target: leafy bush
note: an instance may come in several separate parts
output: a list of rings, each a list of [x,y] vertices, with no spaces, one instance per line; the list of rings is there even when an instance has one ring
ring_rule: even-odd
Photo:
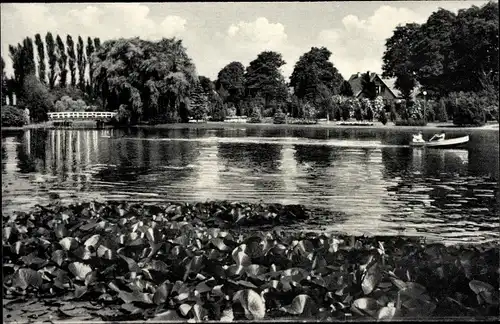
[[[489,121],[497,120],[498,122],[499,116],[499,109],[497,104],[497,106],[491,105],[493,106],[489,106],[485,109],[486,115],[486,120]]]
[[[56,112],[70,111],[81,112],[86,111],[87,106],[85,102],[81,99],[74,100],[70,97],[68,96],[64,96],[60,100],[56,102],[54,107]]]
[[[334,117],[336,121],[340,121],[342,118],[342,109],[336,109],[334,115]]]
[[[30,118],[34,121],[43,121],[47,120],[47,112],[52,110],[54,105],[54,101],[52,96],[48,90],[46,85],[40,82],[36,76],[32,75],[27,75],[24,81],[22,93],[22,102],[30,111]],[[21,103],[21,97],[20,100]]]
[[[286,124],[287,122],[287,117],[283,112],[279,112],[275,114],[273,120],[273,124]]]
[[[424,118],[424,108],[425,103],[423,100],[417,99],[416,100],[409,102],[407,107],[408,111],[408,117],[415,120],[419,120]],[[427,108],[426,111],[427,113]]]
[[[411,118],[407,119],[399,119],[395,121],[395,125],[398,126],[425,126],[427,125],[427,121],[422,119],[418,120],[415,120]]]
[[[442,122],[446,122],[448,121],[448,117],[446,107],[446,100],[443,98],[441,98],[439,102],[439,105],[437,105],[437,110],[436,117],[438,121]]]
[[[386,125],[388,121],[385,111],[382,110],[379,114],[378,119],[383,125]]]
[[[233,106],[226,108],[226,117],[235,117],[236,115],[236,108]]]
[[[318,114],[318,110],[316,109],[315,105],[309,102],[305,102],[303,106],[303,118],[308,119],[316,119]]]
[[[484,101],[475,94],[473,93],[467,93],[461,92],[454,97],[455,100],[450,102],[453,106],[453,122],[455,125],[466,126],[481,126],[485,124],[486,120],[485,108],[483,105]]]
[[[342,119],[345,121],[355,116],[356,111],[358,111],[358,114],[361,114],[361,105],[359,99],[355,98],[347,98],[346,100],[341,103],[342,109]]]
[[[399,115],[401,119],[408,119],[409,117],[408,115],[407,104],[406,100],[397,100],[395,103],[395,112],[398,117]]]
[[[157,125],[161,124],[174,123],[171,119],[167,114],[159,114],[155,116],[151,118],[150,118],[147,124],[152,125]],[[124,124],[127,122],[123,121]]]
[[[261,112],[260,114],[260,109],[256,108],[254,108],[252,113],[248,120],[247,119],[247,123],[261,123],[262,119]]]
[[[357,121],[361,121],[363,118],[362,110],[361,107],[357,107],[359,108],[356,108],[354,112],[354,116]]]
[[[121,125],[128,125],[130,124],[131,116],[130,110],[128,110],[126,105],[122,104],[122,106],[121,104],[117,113],[113,118],[114,124]]]
[[[375,114],[378,116],[379,112],[385,109],[386,104],[384,103],[384,99],[380,96],[378,96],[372,103],[372,107]]]
[[[212,121],[218,121],[220,122],[225,120],[226,116],[226,111],[225,104],[224,104],[221,102],[214,102],[213,104],[213,108],[211,118]]]
[[[362,119],[365,119],[370,121],[373,120],[373,116],[372,103],[368,98],[362,98],[360,102],[361,105]]]
[[[26,122],[24,115],[24,111],[14,106],[2,106],[1,108],[1,112],[2,126],[7,127],[12,126],[19,127],[23,126]]]

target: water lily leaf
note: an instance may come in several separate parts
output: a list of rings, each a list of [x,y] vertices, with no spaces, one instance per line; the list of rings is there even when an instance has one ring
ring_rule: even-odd
[[[101,295],[100,295],[98,299],[99,300],[105,301],[109,302],[114,300],[114,299],[110,294],[106,293],[105,293]]]
[[[212,288],[212,293],[214,296],[225,297],[225,293],[222,290],[222,289],[224,285],[217,285]]]
[[[232,253],[232,257],[233,259],[237,265],[246,266],[250,265],[251,263],[250,257],[244,252],[246,248],[246,244],[242,244],[242,245],[234,249]]]
[[[262,297],[258,293],[251,289],[244,289],[246,290],[241,290],[235,293],[233,297],[233,301],[238,302],[241,304],[244,310],[246,318],[251,320],[255,320],[264,319],[266,311],[265,303]]]
[[[476,294],[478,294],[482,292],[492,292],[494,289],[494,287],[487,283],[481,281],[475,280],[473,280],[469,282],[469,286],[472,291]]]
[[[230,250],[230,247],[225,244],[224,239],[220,238],[221,237],[216,237],[211,240],[211,244],[213,244],[218,250],[222,251],[226,251]]]
[[[226,272],[228,277],[233,277],[241,275],[244,271],[245,267],[238,265],[235,264],[228,267],[227,266]]]
[[[125,311],[126,312],[130,314],[139,314],[143,312],[143,310],[133,305],[133,303],[126,303],[121,305],[120,309]]]
[[[87,275],[91,272],[92,272],[92,268],[88,265],[80,262],[74,262],[70,264],[69,264],[68,268],[73,275],[79,280],[84,281]]]
[[[310,240],[301,240],[294,246],[293,251],[302,255],[306,256],[315,250],[315,248],[313,244]]]
[[[152,294],[147,293],[143,293],[135,291],[131,293],[124,291],[119,291],[118,297],[122,299],[125,303],[139,302],[147,304],[153,304],[152,295]]]
[[[17,287],[22,289],[26,289],[30,286],[35,287],[39,287],[42,285],[43,281],[42,277],[40,273],[32,269],[26,268],[22,268],[17,270],[14,274],[12,278],[13,287]]]
[[[252,283],[248,281],[243,280],[239,280],[235,282],[237,283],[235,284],[237,284],[244,287],[248,288],[257,289],[258,287]]]
[[[92,257],[92,252],[87,248],[89,247],[85,246],[82,245],[73,251],[73,254],[77,257],[82,260],[90,260]]]
[[[379,311],[377,315],[377,320],[391,320],[394,316],[396,312],[396,307],[395,309],[394,305],[389,305],[385,307],[382,307]]]
[[[147,321],[160,322],[186,322],[185,318],[180,317],[175,310],[167,310],[167,311],[160,313],[156,314],[155,317],[154,317]]]
[[[282,307],[281,310],[293,315],[300,315],[310,317],[317,313],[318,308],[316,304],[309,295],[304,294],[300,294],[293,299],[291,304],[287,306]]]
[[[33,253],[26,256],[21,257],[21,259],[26,266],[33,266],[37,268],[37,269],[41,268],[47,264],[49,262],[46,260],[38,257]]]
[[[283,276],[288,278],[294,281],[299,282],[305,279],[309,276],[309,272],[301,268],[293,267],[295,268],[290,268],[285,270],[282,272]]]
[[[84,294],[86,294],[88,290],[87,286],[80,286],[75,284],[74,298],[77,299],[81,298]]]
[[[127,263],[129,271],[134,272],[140,272],[140,269],[136,262],[132,259],[121,254],[119,254],[119,257],[125,261]]]
[[[11,252],[15,254],[20,255],[23,250],[24,245],[22,241],[16,241],[11,247]]]
[[[234,320],[234,316],[233,311],[231,307],[228,307],[223,310],[221,315],[220,322],[231,322]]]
[[[244,241],[246,246],[245,252],[249,257],[253,258],[257,258],[264,255],[266,251],[264,250],[268,250],[273,246],[268,246],[267,241],[263,241],[260,237],[253,236]]]
[[[208,286],[206,281],[203,281],[196,285],[195,290],[197,292],[200,294],[206,293],[207,292],[212,291],[212,287]]]
[[[157,288],[153,296],[153,300],[154,304],[159,305],[165,303],[169,294],[168,287],[165,282]]]
[[[2,231],[2,238],[4,242],[9,242],[9,240],[11,236],[15,230],[15,228],[8,226],[6,227],[4,227]]]
[[[365,273],[361,284],[364,294],[367,295],[369,294],[375,289],[382,278],[382,275],[378,262],[375,262],[367,269]]]
[[[78,242],[75,238],[71,237],[65,237],[59,241],[59,243],[64,250],[67,251],[73,250],[77,248],[78,246]]]
[[[192,307],[192,311],[195,321],[198,322],[206,321],[208,318],[208,312],[205,308],[198,304],[196,304]]]
[[[204,257],[202,256],[195,256],[187,263],[186,268],[186,270],[182,281],[186,281],[190,273],[195,272],[193,273],[198,273],[202,268],[204,264]]]
[[[109,248],[103,245],[100,245],[97,250],[97,256],[100,258],[107,260],[111,260],[115,259],[116,255],[116,253],[112,250]]]
[[[146,269],[157,271],[163,273],[167,273],[169,270],[168,266],[162,261],[160,260],[152,260],[147,264]]]
[[[360,298],[353,301],[351,308],[351,310],[363,316],[364,316],[366,312],[368,314],[373,317],[376,318],[379,306],[376,300],[372,298],[371,298],[363,297],[365,298]]]
[[[265,267],[257,264],[253,264],[246,266],[244,270],[246,274],[250,277],[257,277],[267,272],[269,270]]]
[[[179,306],[179,311],[183,316],[187,316],[189,312],[192,308],[192,305],[184,303]]]
[[[62,290],[68,288],[69,286],[70,279],[67,272],[60,269],[57,270],[57,271],[52,274],[55,275],[54,282],[54,286]]]
[[[100,239],[100,235],[99,234],[95,234],[90,237],[84,242],[84,246],[88,247],[91,246],[96,247]]]
[[[426,288],[419,284],[414,282],[407,282],[406,284],[406,288],[400,290],[401,296],[407,296],[414,299],[418,299],[427,300],[428,296],[423,294],[426,292]]]
[[[65,258],[65,252],[62,250],[57,250],[52,253],[52,255],[51,260],[57,264],[59,266],[61,266]]]
[[[150,227],[145,227],[147,228],[143,228],[143,233],[144,231],[145,236],[149,242],[153,243],[157,243],[161,237],[161,231],[160,233],[157,229]]]
[[[92,220],[86,224],[80,226],[79,229],[85,232],[87,232],[89,231],[97,226],[97,222],[93,220]]]
[[[59,224],[54,230],[55,234],[58,239],[62,239],[68,236],[69,233],[64,224]]]
[[[399,289],[402,290],[407,288],[407,286],[405,282],[399,279],[392,277],[390,277],[391,282]]]
[[[97,271],[90,271],[85,277],[85,285],[88,286],[96,282],[97,280]]]

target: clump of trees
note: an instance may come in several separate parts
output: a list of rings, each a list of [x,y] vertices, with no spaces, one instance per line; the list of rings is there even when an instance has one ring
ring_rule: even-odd
[[[396,78],[396,88],[401,91],[406,100],[410,99],[418,83],[428,92],[428,98],[436,100],[455,101],[448,105],[446,115],[440,103],[439,118],[441,120],[451,116],[456,124],[482,124],[484,120],[483,115],[493,118],[498,115],[498,100],[499,72],[498,68],[499,54],[499,45],[498,41],[499,27],[498,2],[490,2],[480,7],[475,6],[459,10],[457,14],[442,8],[432,14],[424,24],[412,23],[397,27],[386,43],[386,50],[383,56],[383,76]],[[464,97],[464,100],[451,100],[457,96]],[[471,94],[468,100],[460,92]],[[483,100],[473,99],[477,97],[484,98]]]
[[[7,78],[3,72],[4,64],[2,66],[2,105],[6,104],[6,96],[11,100],[14,93],[17,97],[19,107],[29,107],[32,121],[46,121],[46,113],[55,109],[55,104],[64,97],[69,97],[76,101],[81,100],[88,104],[98,105],[100,100],[94,95],[92,79],[87,76],[92,67],[87,64],[89,58],[100,45],[100,39],[88,37],[87,52],[83,50],[83,39],[78,36],[77,52],[71,35],[66,35],[66,41],[59,35],[54,36],[49,32],[43,37],[39,34],[34,35],[34,43],[32,37],[27,37],[15,46],[9,45],[9,55],[13,65],[14,73],[13,78]]]
[[[396,103],[385,102],[377,96],[376,84],[368,73],[362,74],[362,99],[355,98],[350,83],[343,78],[330,60],[332,52],[324,47],[313,47],[299,58],[295,65],[288,85],[281,71],[285,62],[279,52],[263,51],[245,67],[241,62],[231,62],[220,70],[215,81],[198,74],[180,39],[171,38],[153,42],[137,38],[108,40],[102,44],[99,39],[54,35],[49,32],[43,37],[37,33],[33,41],[29,36],[15,46],[8,46],[15,74],[9,79],[2,75],[2,96],[17,93],[19,105],[28,107],[34,120],[44,120],[47,111],[58,109],[81,109],[83,101],[87,106],[99,106],[102,110],[117,111],[119,121],[128,123],[151,122],[186,122],[189,118],[221,120],[231,115],[246,115],[256,122],[265,117],[279,116],[275,120],[282,121],[282,115],[306,121],[321,118],[344,120],[350,119],[387,121],[387,113],[391,120],[453,120],[458,124],[482,124],[485,120],[498,118],[498,3],[491,2],[481,7],[473,6],[455,13],[442,9],[434,12],[423,25],[412,23],[397,27],[386,43],[386,50],[383,56],[383,76],[396,78],[395,86],[402,94],[404,101]],[[416,98],[415,92],[418,88],[427,90],[427,101]]]

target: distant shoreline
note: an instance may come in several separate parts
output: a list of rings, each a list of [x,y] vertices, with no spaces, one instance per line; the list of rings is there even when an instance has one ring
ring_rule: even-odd
[[[500,128],[498,123],[489,123],[480,127],[463,127],[455,126],[451,123],[430,123],[425,126],[397,126],[391,123],[384,125],[379,122],[373,122],[373,125],[367,126],[340,125],[335,122],[329,123],[323,123],[308,125],[286,124],[258,123],[238,123],[216,122],[207,122],[205,123],[179,123],[151,125],[133,125],[129,128],[144,129],[183,129],[187,128],[198,129],[205,129],[222,128],[226,129],[243,128],[256,129],[254,128],[275,129],[344,129],[348,130],[359,129],[368,130],[366,129],[381,130],[427,130],[451,132],[460,131],[499,131]],[[56,127],[51,124],[47,123],[32,124],[20,127],[2,127],[2,131],[10,131],[32,129],[99,129],[95,126],[95,122],[80,121],[69,127]],[[113,126],[103,126],[103,129],[113,129]]]

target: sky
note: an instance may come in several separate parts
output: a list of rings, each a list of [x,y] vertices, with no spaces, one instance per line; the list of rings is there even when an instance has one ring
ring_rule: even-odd
[[[150,40],[173,37],[181,38],[197,69],[198,75],[204,75],[214,80],[221,69],[232,61],[239,61],[245,66],[264,50],[272,50],[280,52],[287,63],[281,68],[285,77],[289,77],[298,58],[313,47],[326,46],[332,53],[330,60],[346,80],[353,73],[369,71],[380,73],[385,42],[397,25],[413,22],[424,23],[431,13],[441,8],[456,12],[460,9],[484,5],[487,1],[380,1],[318,2],[212,2],[140,3],[1,3],[1,54],[5,61],[7,74],[12,76],[12,66],[8,54],[8,45],[20,43],[23,38],[40,33],[43,37],[49,31],[60,35],[65,40],[67,34],[77,37],[99,37],[103,43],[107,39],[137,37]]]

